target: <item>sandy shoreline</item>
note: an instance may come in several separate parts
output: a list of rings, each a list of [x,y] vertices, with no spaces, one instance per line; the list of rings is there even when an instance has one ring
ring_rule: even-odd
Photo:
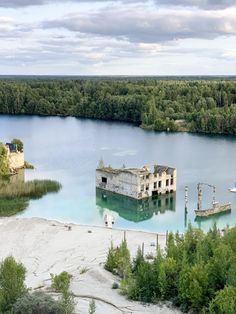
[[[111,290],[112,283],[118,279],[105,270],[103,266],[106,259],[107,252],[112,240],[115,246],[119,245],[124,236],[124,230],[109,229],[102,227],[68,224],[36,218],[25,219],[17,218],[2,218],[0,221],[0,258],[1,260],[10,255],[12,255],[26,266],[27,270],[27,285],[33,289],[40,287],[49,287],[50,283],[50,273],[57,274],[65,270],[73,275],[71,289],[75,295],[77,313],[88,314],[88,303],[92,297],[96,300],[97,314],[135,313],[147,313],[166,314],[179,313],[179,311],[170,309],[165,306],[145,306],[137,302],[131,302],[124,297],[120,295],[118,290]],[[155,254],[156,234],[140,231],[126,231],[126,238],[132,257],[136,254],[138,247],[144,243],[144,250],[145,254]],[[163,249],[165,245],[165,235],[159,235],[159,244]],[[89,269],[84,273],[80,274],[83,268]],[[69,231],[67,226],[71,226],[71,230]]]

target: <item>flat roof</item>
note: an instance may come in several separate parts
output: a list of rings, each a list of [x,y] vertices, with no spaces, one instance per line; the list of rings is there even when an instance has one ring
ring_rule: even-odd
[[[126,173],[130,173],[134,175],[142,175],[153,174],[157,174],[155,173],[162,174],[160,173],[171,171],[171,172],[175,170],[175,168],[167,166],[158,165],[154,165],[153,167],[153,171],[150,171],[152,170],[148,167],[147,169],[145,166],[142,168],[125,168],[117,169],[110,167],[97,168],[96,171],[98,171],[110,173],[115,174]]]

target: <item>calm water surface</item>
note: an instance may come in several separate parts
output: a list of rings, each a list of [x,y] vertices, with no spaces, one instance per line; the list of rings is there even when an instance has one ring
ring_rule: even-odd
[[[23,139],[25,146],[25,159],[34,164],[37,170],[25,172],[26,180],[39,179],[48,179],[57,180],[63,184],[62,190],[57,194],[48,195],[40,200],[32,200],[27,210],[20,215],[24,217],[39,217],[77,223],[96,225],[104,225],[103,217],[107,213],[111,213],[115,218],[115,227],[162,232],[167,230],[183,231],[188,220],[206,231],[215,221],[220,228],[230,225],[236,225],[236,194],[230,193],[228,189],[236,179],[236,137],[195,135],[182,133],[171,134],[148,132],[134,126],[121,123],[53,117],[18,117],[0,116],[0,141],[9,141],[15,137]],[[104,197],[103,193],[96,192],[95,185],[95,170],[100,158],[114,167],[120,167],[124,164],[128,167],[142,166],[155,163],[173,166],[177,168],[178,187],[176,195],[138,203],[132,200],[109,194]],[[204,220],[196,221],[194,211],[197,201],[197,193],[196,186],[198,182],[207,182],[217,186],[217,201],[232,203],[232,212],[227,214]],[[188,215],[186,216],[184,210],[184,191],[185,185],[189,185],[189,194]],[[203,198],[205,207],[211,206],[211,190],[204,188]]]

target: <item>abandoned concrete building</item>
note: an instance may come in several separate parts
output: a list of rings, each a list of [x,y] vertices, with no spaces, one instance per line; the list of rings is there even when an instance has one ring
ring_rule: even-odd
[[[166,166],[154,165],[152,171],[147,165],[142,168],[130,168],[114,169],[111,167],[100,167],[96,169],[96,187],[105,190],[131,197],[137,199],[141,199],[157,195],[169,193],[176,191],[176,169]]]
[[[24,152],[20,152],[17,150],[17,146],[16,144],[6,143],[5,148],[6,148],[8,157],[9,165],[10,170],[13,171],[19,169],[24,168],[24,162],[25,164],[24,157]]]

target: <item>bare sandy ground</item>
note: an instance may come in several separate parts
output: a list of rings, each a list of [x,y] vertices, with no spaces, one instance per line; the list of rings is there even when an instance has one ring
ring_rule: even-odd
[[[0,258],[1,260],[10,255],[14,256],[17,260],[22,262],[27,267],[27,285],[33,289],[41,287],[46,288],[50,286],[50,273],[57,274],[63,271],[67,271],[73,275],[71,289],[75,295],[76,307],[76,313],[87,314],[89,301],[94,297],[96,304],[96,314],[145,313],[168,314],[181,313],[178,311],[167,307],[163,305],[159,306],[155,305],[149,306],[127,300],[124,296],[120,295],[118,290],[111,289],[113,282],[118,279],[108,272],[104,270],[104,264],[111,241],[113,241],[114,245],[119,245],[124,236],[124,231],[120,230],[113,230],[100,227],[83,226],[70,224],[66,225],[58,222],[41,219],[28,219],[4,218],[0,220]],[[144,243],[145,250],[145,254],[155,253],[156,247],[152,245],[156,242],[156,234],[132,231],[126,231],[126,237],[128,245],[133,257],[139,247]],[[159,243],[163,249],[165,245],[165,234],[159,237]],[[67,226],[71,226],[70,232]],[[85,267],[87,271],[83,273]]]

